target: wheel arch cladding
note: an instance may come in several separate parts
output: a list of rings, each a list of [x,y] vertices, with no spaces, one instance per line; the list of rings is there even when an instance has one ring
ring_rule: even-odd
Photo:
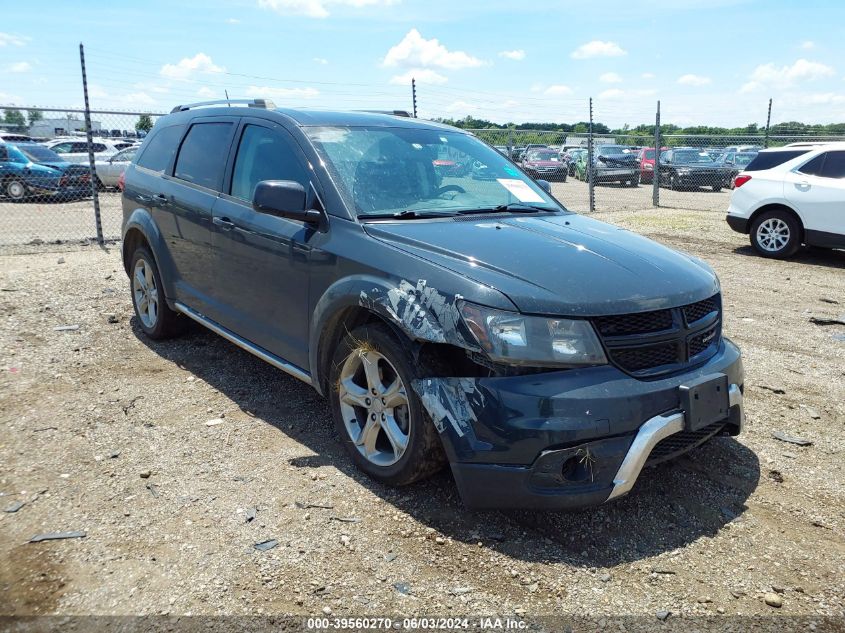
[[[372,320],[379,320],[388,324],[401,336],[409,340],[453,345],[465,349],[477,349],[461,318],[457,303],[463,297],[459,294],[450,295],[440,292],[421,278],[414,283],[407,280],[389,280],[372,276],[360,276],[339,281],[326,291],[316,305],[313,314],[309,348],[309,358],[312,374],[319,378],[315,382],[321,393],[325,392],[327,368],[326,357],[331,355],[332,342],[338,342],[338,334]],[[353,323],[346,323],[345,317],[351,318]]]
[[[146,209],[135,209],[125,223],[125,227],[123,232],[122,255],[125,271],[130,274],[129,268],[134,251],[140,246],[146,246],[152,253],[163,284],[166,298],[174,297],[174,272],[175,268],[166,245],[166,242],[157,225]]]

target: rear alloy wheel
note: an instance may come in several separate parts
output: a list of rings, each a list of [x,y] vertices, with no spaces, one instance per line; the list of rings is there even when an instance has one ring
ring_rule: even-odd
[[[762,214],[753,222],[750,233],[750,240],[752,245],[759,254],[765,257],[781,259],[790,257],[796,253],[800,246],[800,226],[798,222],[790,213],[783,211],[770,211]]]
[[[26,186],[22,181],[15,179],[11,179],[6,182],[4,186],[4,190],[7,197],[14,201],[22,201],[26,196]]]
[[[383,324],[370,324],[356,329],[345,337],[332,359],[330,379],[334,389],[331,400],[335,425],[347,451],[357,467],[379,481],[391,485],[405,485],[431,475],[443,466],[444,456],[437,432],[411,385],[423,369],[415,364],[395,335]]]
[[[145,247],[139,247],[133,255],[130,271],[130,282],[133,306],[141,328],[148,337],[158,340],[172,337],[181,333],[184,326],[184,319],[177,313],[170,309],[166,302],[160,275],[151,253]]]

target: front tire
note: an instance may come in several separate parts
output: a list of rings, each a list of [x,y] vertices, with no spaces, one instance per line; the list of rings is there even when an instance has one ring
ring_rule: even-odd
[[[750,241],[757,253],[767,258],[784,259],[793,256],[801,246],[801,227],[799,221],[789,212],[778,210],[764,212],[756,218],[752,224],[750,235]]]
[[[7,198],[11,199],[13,201],[18,202],[24,200],[27,192],[26,185],[20,180],[16,178],[11,178],[4,183],[3,190]]]
[[[385,324],[363,325],[347,334],[337,349],[331,362],[329,377],[332,388],[330,400],[336,430],[352,460],[359,469],[380,482],[393,486],[406,485],[432,475],[444,465],[445,458],[437,431],[412,387],[412,381],[430,373],[418,366],[400,341]]]
[[[166,339],[181,334],[184,329],[184,319],[177,313],[169,308],[167,304],[159,271],[152,255],[146,247],[141,246],[136,249],[131,260],[130,273],[130,283],[133,307],[140,327],[149,338],[156,340]]]

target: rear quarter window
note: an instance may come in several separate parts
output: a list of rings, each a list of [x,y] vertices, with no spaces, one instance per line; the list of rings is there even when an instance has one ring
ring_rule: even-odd
[[[184,131],[184,125],[174,125],[160,129],[149,141],[137,161],[138,166],[160,173],[164,172],[169,166],[172,159],[176,152],[179,142]]]
[[[802,155],[807,153],[809,150],[806,149],[802,150],[790,150],[771,152],[760,152],[744,169],[744,171],[760,171],[770,169],[776,167]]]

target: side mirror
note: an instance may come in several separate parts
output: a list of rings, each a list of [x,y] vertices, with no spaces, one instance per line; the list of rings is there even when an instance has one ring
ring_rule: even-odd
[[[539,179],[534,182],[548,194],[552,196],[551,184],[545,180]]]
[[[302,185],[293,181],[280,181],[269,180],[259,182],[256,187],[253,198],[253,208],[257,212],[300,221],[311,224],[319,224],[322,218],[321,212],[315,209],[306,209],[306,192]]]

